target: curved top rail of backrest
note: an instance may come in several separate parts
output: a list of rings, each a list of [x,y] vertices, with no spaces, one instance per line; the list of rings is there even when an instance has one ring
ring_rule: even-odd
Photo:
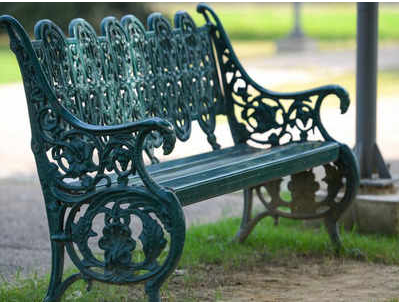
[[[192,120],[197,120],[201,128],[206,134],[210,143],[214,149],[219,148],[214,135],[216,115],[224,112],[223,96],[220,87],[210,34],[211,29],[208,24],[198,28],[186,12],[180,11],[175,14],[174,29],[165,17],[158,13],[151,14],[147,20],[148,31],[134,15],[127,15],[119,21],[114,17],[105,17],[101,23],[101,35],[97,35],[95,30],[85,19],[73,19],[69,26],[69,37],[51,20],[40,20],[34,28],[35,39],[32,44],[44,72],[60,103],[79,119],[90,124],[103,125],[116,125],[156,116],[167,119],[174,125],[177,137],[184,142],[190,137]]]

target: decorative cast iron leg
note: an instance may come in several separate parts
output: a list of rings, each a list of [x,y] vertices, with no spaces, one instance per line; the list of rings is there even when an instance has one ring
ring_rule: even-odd
[[[341,239],[339,233],[339,227],[336,219],[333,218],[329,216],[324,219],[324,222],[335,251],[336,255],[340,255],[339,254],[342,248],[342,244]]]
[[[335,248],[335,251],[337,255],[344,249],[341,243],[337,221],[341,216],[347,209],[356,196],[359,184],[359,171],[357,161],[353,153],[350,148],[345,145],[341,145],[340,151],[340,155],[339,159],[337,163],[346,179],[346,186],[344,194],[338,205],[336,205],[332,211],[325,219],[325,225],[329,234],[331,240]],[[358,252],[356,249],[354,252]],[[358,253],[354,253],[358,255]]]
[[[172,239],[171,249],[171,257],[166,263],[168,266],[160,274],[153,278],[149,280],[145,283],[145,291],[147,295],[150,302],[158,302],[161,300],[160,295],[160,289],[162,285],[166,280],[169,276],[176,268],[184,247],[185,231],[185,225],[184,220],[181,221],[176,219],[174,230],[178,232],[174,236],[174,243]]]
[[[182,234],[176,237],[176,246],[171,245],[171,250],[173,251],[172,255],[173,257],[166,263],[170,266],[167,268],[157,276],[149,280],[145,284],[145,291],[147,295],[150,302],[160,302],[160,289],[162,285],[169,276],[177,266],[180,257],[183,250],[185,234],[185,230],[181,230]],[[183,228],[185,227],[180,227]]]
[[[244,189],[244,199],[243,214],[241,223],[240,228],[235,237],[234,240],[240,242],[240,243],[244,241],[248,236],[250,232],[249,230],[248,232],[248,225],[251,220],[251,215],[253,203],[253,189],[251,188],[246,188],[248,189]]]
[[[173,272],[176,268],[180,259],[183,250],[185,239],[185,223],[184,214],[182,210],[181,205],[178,199],[174,193],[167,191],[165,197],[170,204],[170,213],[174,215],[171,228],[169,226],[169,231],[171,235],[171,239],[170,250],[169,256],[162,271],[152,278],[145,283],[145,291],[148,297],[149,301],[154,302],[160,302],[160,289],[162,285],[165,281]]]
[[[145,291],[148,297],[148,300],[151,302],[160,302],[160,288],[162,283],[152,281],[151,279],[150,281],[146,282],[145,287]]]
[[[44,299],[47,302],[51,302],[58,301],[61,296],[58,291],[59,287],[62,282],[63,271],[64,265],[64,244],[56,241],[51,241],[52,257],[52,263],[51,276],[49,285],[47,293]]]

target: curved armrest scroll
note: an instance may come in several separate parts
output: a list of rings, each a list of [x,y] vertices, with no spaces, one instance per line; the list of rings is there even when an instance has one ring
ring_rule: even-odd
[[[316,105],[316,110],[319,109],[325,97],[329,95],[335,95],[339,98],[340,102],[340,106],[341,114],[345,114],[348,109],[350,104],[349,93],[342,87],[338,85],[327,85],[307,90],[295,92],[290,92],[286,93],[271,91],[266,89],[262,87],[256,83],[253,83],[254,88],[255,88],[267,96],[267,97],[281,99],[308,99],[313,96],[324,96]]]
[[[220,20],[214,11],[207,4],[201,3],[197,7],[197,11],[203,14],[208,26],[211,28],[211,33],[215,46],[221,73],[225,95],[227,113],[235,142],[244,142],[251,138],[252,133],[264,133],[272,129],[279,128],[284,128],[279,137],[274,136],[273,139],[259,140],[255,140],[256,142],[277,145],[283,133],[287,133],[287,126],[295,127],[295,121],[289,117],[295,111],[301,115],[296,117],[306,123],[310,118],[313,119],[312,130],[317,127],[325,140],[334,140],[327,132],[321,122],[320,115],[320,108],[323,102],[328,95],[336,95],[340,101],[340,107],[341,113],[345,113],[349,106],[349,95],[343,88],[337,85],[328,85],[309,90],[292,93],[279,93],[264,88],[252,79],[248,74],[238,59]],[[236,113],[235,106],[241,107],[241,118],[248,123],[254,131],[249,131],[246,127],[235,118]],[[277,108],[285,112],[283,124],[276,122],[276,116]],[[286,100],[293,100],[293,103],[286,112],[283,105]],[[307,138],[307,131],[301,129],[301,141]],[[310,101],[310,97],[317,97],[316,102],[313,107]],[[255,126],[250,124],[248,120],[250,117],[256,120]],[[270,106],[262,101],[271,100],[274,105]],[[250,114],[253,110],[256,114]]]
[[[61,105],[60,109],[60,113],[65,121],[72,125],[75,128],[95,136],[107,136],[114,137],[126,135],[130,138],[132,133],[138,133],[134,135],[135,141],[135,145],[132,158],[138,173],[144,183],[150,191],[163,198],[164,189],[152,179],[145,167],[142,153],[145,148],[145,139],[154,131],[158,131],[161,135],[163,139],[163,143],[162,147],[165,155],[170,154],[173,150],[176,140],[176,134],[172,124],[166,120],[158,117],[149,118],[138,121],[120,125],[106,126],[102,126],[94,125],[83,122],[77,118]]]
[[[158,117],[154,117],[119,125],[103,126],[95,125],[86,123],[80,120],[69,112],[66,108],[61,105],[59,109],[60,113],[64,120],[71,124],[75,128],[97,136],[115,135],[119,134],[139,132],[140,133],[149,133],[153,131],[157,131],[160,132],[164,139],[163,149],[165,155],[170,154],[173,150],[176,140],[176,135],[172,124],[166,120]]]
[[[280,100],[289,99],[295,100],[296,108],[297,108],[303,105],[313,97],[317,97],[316,102],[312,110],[313,114],[314,124],[319,130],[322,136],[326,140],[335,141],[328,133],[321,121],[320,113],[320,109],[323,103],[327,96],[331,95],[335,95],[339,99],[341,115],[342,114],[346,113],[349,107],[350,103],[349,95],[346,90],[342,87],[338,85],[327,85],[312,89],[298,92],[290,93],[283,93],[275,92],[264,89],[261,92],[263,91],[265,95],[269,98]]]

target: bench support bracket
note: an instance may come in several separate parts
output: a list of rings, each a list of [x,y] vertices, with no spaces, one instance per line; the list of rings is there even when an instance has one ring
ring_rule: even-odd
[[[52,269],[50,283],[45,301],[58,301],[71,284],[80,279],[87,281],[89,290],[92,280],[111,284],[128,284],[145,283],[145,291],[150,301],[160,301],[160,287],[176,267],[183,249],[185,236],[185,222],[180,202],[172,191],[164,189],[157,193],[152,193],[144,188],[120,186],[87,196],[85,199],[70,205],[61,203],[51,204],[57,208],[49,211],[50,233],[52,237]],[[74,264],[78,268],[79,272],[62,281],[65,249]]]
[[[280,196],[283,179],[281,178],[250,188],[244,189],[244,207],[241,225],[235,239],[239,242],[243,242],[250,234],[260,220],[268,216],[273,217],[277,226],[279,217],[283,217],[297,219],[311,219],[324,218],[325,225],[335,250],[338,254],[342,248],[338,229],[337,221],[343,213],[349,206],[356,193],[359,181],[358,174],[358,166],[353,154],[347,146],[342,145],[339,158],[335,163],[324,165],[325,175],[323,180],[327,185],[327,196],[320,202],[316,201],[316,193],[319,189],[319,185],[316,180],[312,170],[306,171],[291,175],[291,180],[288,184],[288,189],[291,195],[290,202]],[[253,200],[254,193],[256,193],[258,198],[264,206],[266,210],[258,213],[252,218]],[[338,195],[341,189],[344,192],[342,196]],[[290,211],[285,211],[288,207]]]

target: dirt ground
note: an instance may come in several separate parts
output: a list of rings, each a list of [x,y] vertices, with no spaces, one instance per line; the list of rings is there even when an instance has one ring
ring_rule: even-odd
[[[275,259],[260,261],[252,265],[250,269],[224,269],[220,266],[208,266],[195,270],[197,279],[187,279],[190,275],[190,269],[185,276],[174,276],[169,284],[169,288],[176,298],[167,300],[182,300],[182,296],[201,301],[284,301],[389,301],[399,301],[399,266],[391,266],[358,261],[327,258],[294,257],[294,258]],[[188,294],[181,294],[183,288]],[[181,288],[182,283],[187,286]]]

